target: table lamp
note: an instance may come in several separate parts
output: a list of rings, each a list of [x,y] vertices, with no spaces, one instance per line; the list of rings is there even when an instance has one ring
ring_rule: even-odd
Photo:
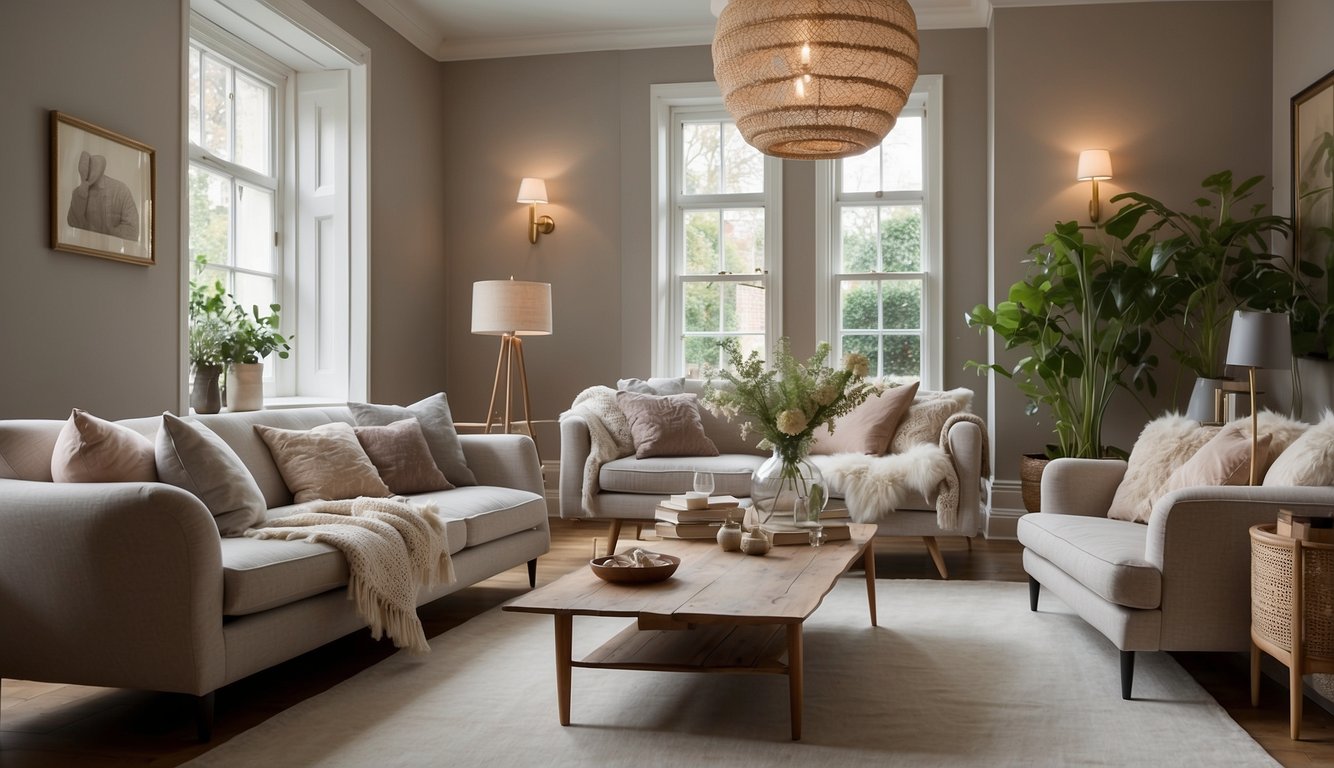
[[[496,400],[500,390],[503,367],[505,380],[504,432],[509,434],[511,422],[512,369],[517,366],[528,433],[535,438],[531,421],[529,394],[521,337],[528,335],[550,335],[552,331],[551,284],[516,280],[475,281],[473,289],[472,333],[482,335],[500,335],[501,341],[485,429],[488,434],[496,416]]]
[[[1291,365],[1291,343],[1289,314],[1239,310],[1233,314],[1226,364],[1248,368],[1251,415],[1252,423],[1250,485],[1258,484],[1257,444],[1258,440],[1258,416],[1256,398],[1256,369],[1289,369]]]

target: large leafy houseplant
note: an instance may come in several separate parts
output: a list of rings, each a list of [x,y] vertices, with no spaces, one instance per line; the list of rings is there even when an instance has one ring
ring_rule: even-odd
[[[1158,359],[1150,352],[1151,326],[1162,306],[1163,260],[1151,238],[1141,235],[1128,242],[1113,240],[1108,248],[1088,240],[1083,229],[1074,221],[1060,223],[1029,251],[1027,276],[1011,286],[1007,299],[993,308],[980,304],[967,315],[969,325],[994,332],[1007,349],[1025,353],[1012,368],[970,361],[968,365],[980,371],[989,370],[1014,381],[1027,400],[1026,412],[1032,415],[1046,408],[1054,417],[1055,444],[1047,446],[1047,458],[1067,457],[1100,458],[1115,450],[1102,443],[1102,428],[1108,408],[1118,389],[1157,393],[1152,373]]]
[[[1127,239],[1144,225],[1140,235],[1160,239],[1155,257],[1172,265],[1162,287],[1166,297],[1157,321],[1169,324],[1175,331],[1162,337],[1172,350],[1173,358],[1203,379],[1218,379],[1224,377],[1224,348],[1233,311],[1248,305],[1264,284],[1259,275],[1273,271],[1282,260],[1271,251],[1270,238],[1275,234],[1287,235],[1291,228],[1287,217],[1263,214],[1264,203],[1251,204],[1247,215],[1234,214],[1234,208],[1249,199],[1264,177],[1252,176],[1234,187],[1232,171],[1224,171],[1207,176],[1200,186],[1212,195],[1195,199],[1196,212],[1176,211],[1153,197],[1132,191],[1113,196],[1110,202],[1129,201],[1105,223],[1105,231],[1114,238]]]

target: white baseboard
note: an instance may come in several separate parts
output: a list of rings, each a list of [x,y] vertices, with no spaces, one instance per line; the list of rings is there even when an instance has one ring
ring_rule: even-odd
[[[992,482],[989,507],[986,511],[986,517],[984,521],[984,534],[987,539],[1012,540],[1017,538],[1017,519],[1027,513],[1023,504],[1019,481],[997,479]]]
[[[542,469],[544,494],[549,517],[559,517],[559,490],[560,460],[542,460]]]

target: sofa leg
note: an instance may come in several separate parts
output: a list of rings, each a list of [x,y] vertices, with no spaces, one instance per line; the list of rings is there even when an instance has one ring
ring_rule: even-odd
[[[197,737],[199,742],[204,743],[211,742],[214,718],[215,692],[210,692],[195,698]]]
[[[530,585],[530,588],[534,588],[536,583],[537,559],[535,558],[527,562],[528,577]]]
[[[607,546],[605,554],[610,555],[615,554],[616,548],[623,522],[619,519],[614,519],[610,521],[607,539]]]
[[[922,537],[931,558],[939,574],[942,579],[948,579],[948,574],[944,560],[935,537],[926,536]]]
[[[1040,592],[1040,583],[1034,577],[1029,576],[1028,582],[1029,588],[1029,594],[1030,610],[1036,612],[1038,608],[1038,604]]]
[[[1125,700],[1131,700],[1131,695],[1134,672],[1135,652],[1123,650],[1119,652],[1120,658],[1121,681],[1122,697]]]

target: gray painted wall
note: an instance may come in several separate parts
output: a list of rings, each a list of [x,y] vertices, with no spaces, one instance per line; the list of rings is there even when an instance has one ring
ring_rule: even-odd
[[[469,108],[449,116],[446,224],[450,241],[449,390],[455,411],[464,419],[483,419],[489,400],[498,343],[495,338],[470,335],[471,282],[509,277],[552,282],[554,335],[525,341],[534,415],[553,420],[584,387],[613,383],[619,376],[646,376],[650,365],[650,84],[712,81],[711,52],[703,46],[447,63],[445,93],[471,95]],[[986,32],[980,29],[923,32],[921,72],[945,74],[946,148],[946,271],[973,278],[950,281],[946,294],[946,382],[951,386],[978,386],[977,378],[962,371],[962,361],[983,354],[983,341],[961,323],[964,310],[985,299],[985,284],[975,277],[985,272]],[[797,351],[807,355],[815,346],[815,312],[810,287],[815,275],[814,166],[788,160],[784,165],[784,326]],[[522,176],[545,177],[552,204],[542,208],[558,222],[555,232],[531,246],[525,238],[527,210],[513,201]],[[537,428],[544,457],[555,457],[557,444],[555,427]]]
[[[1058,220],[1087,220],[1088,184],[1073,180],[1078,153],[1083,148],[1109,147],[1116,178],[1101,184],[1103,200],[1128,189],[1148,193],[1179,209],[1199,196],[1199,181],[1216,170],[1231,169],[1240,177],[1270,172],[1270,6],[1268,2],[1185,2],[1179,3],[996,9],[993,19],[994,133],[994,270],[997,301],[1022,274],[1024,253]],[[997,450],[993,460],[997,479],[1017,479],[1019,453],[1040,451],[1051,439],[1049,421],[1025,416],[1019,391],[1005,380],[995,383],[996,403],[991,427]],[[1124,395],[1114,405],[1103,439],[1128,450],[1150,415]],[[1172,385],[1174,367],[1169,362],[1158,375],[1160,385]],[[1168,403],[1162,396],[1149,407],[1154,415]],[[1268,189],[1255,198],[1268,203]],[[1013,362],[1015,355],[1002,355],[1001,362]]]
[[[6,178],[0,193],[0,314],[0,417],[65,417],[75,405],[113,419],[155,413],[177,407],[183,367],[180,328],[182,308],[180,263],[182,150],[182,17],[176,4],[155,0],[91,3],[74,0],[19,0],[6,4],[0,32],[0,146],[4,147]],[[154,147],[157,165],[156,266],[143,267],[49,249],[49,111],[61,111]]]
[[[1330,44],[1334,31],[1334,4],[1326,0],[1273,0],[1273,50],[1282,53],[1273,58],[1272,87],[1272,178],[1274,182],[1273,210],[1284,215],[1291,215],[1291,190],[1292,178],[1290,106],[1292,97],[1334,69],[1334,45]]]
[[[0,139],[8,162],[6,183],[0,186],[0,229],[6,233],[0,291],[0,417],[64,417],[74,405],[113,419],[177,409],[185,363],[181,332],[183,305],[180,245],[182,226],[182,5],[164,0],[118,0],[114,3],[71,0],[20,0],[6,4],[0,32],[0,97],[6,108],[0,116]],[[312,0],[312,5],[372,49],[371,399],[405,403],[445,387],[446,259],[444,216],[445,98],[441,67],[352,0]],[[61,110],[153,146],[157,151],[157,266],[145,268],[48,249],[48,110]]]

